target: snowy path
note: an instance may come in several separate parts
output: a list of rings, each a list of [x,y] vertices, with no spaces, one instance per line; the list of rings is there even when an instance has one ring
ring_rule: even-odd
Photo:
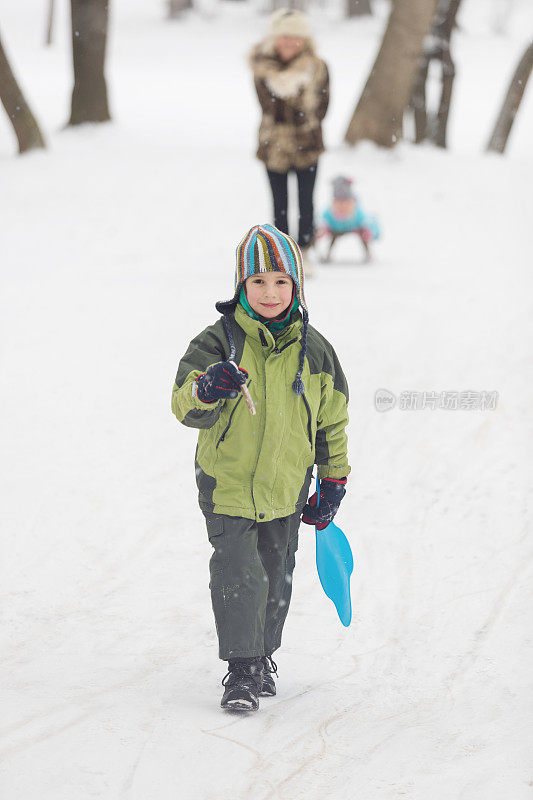
[[[262,701],[259,714],[242,719],[218,710],[224,664],[218,661],[207,583],[210,548],[196,501],[192,463],[196,434],[177,425],[168,408],[176,364],[190,338],[213,318],[213,301],[230,293],[233,249],[244,229],[269,215],[263,172],[250,155],[254,121],[247,110],[252,100],[234,30],[219,21],[206,36],[224,64],[226,81],[241,80],[246,94],[212,149],[201,148],[207,136],[200,106],[193,106],[184,130],[171,115],[155,138],[150,122],[160,112],[172,42],[168,27],[144,31],[132,10],[131,28],[147,47],[147,71],[163,76],[158,91],[140,108],[129,76],[131,39],[117,36],[115,89],[120,121],[101,130],[58,132],[51,88],[49,122],[53,147],[50,153],[13,161],[6,138],[0,138],[10,203],[2,203],[1,347],[2,377],[2,503],[0,795],[7,800],[176,800],[323,800],[393,800],[531,800],[533,557],[530,498],[532,320],[531,295],[531,163],[518,148],[508,160],[404,146],[390,155],[365,146],[349,153],[333,147],[320,164],[318,205],[328,197],[328,179],[340,171],[356,175],[362,193],[384,222],[385,235],[372,266],[350,266],[351,244],[339,242],[337,264],[321,268],[307,290],[312,320],[336,346],[351,384],[350,489],[338,517],[355,550],[353,625],[343,629],[317,583],[312,530],[302,529],[291,610],[279,659],[279,695]],[[500,401],[493,411],[374,411],[375,389],[394,391],[497,390]],[[348,60],[350,40],[332,26],[325,38],[332,59]],[[42,73],[57,90],[62,72],[47,61]],[[233,35],[236,48],[226,62],[223,44]],[[12,41],[24,41],[13,10]],[[354,90],[337,82],[345,103]],[[373,50],[364,39],[361,64]]]

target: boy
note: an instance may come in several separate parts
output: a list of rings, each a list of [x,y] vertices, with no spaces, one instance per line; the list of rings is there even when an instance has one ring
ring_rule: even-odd
[[[210,563],[210,587],[221,659],[230,662],[221,706],[228,709],[257,710],[259,695],[275,695],[276,687],[272,675],[278,672],[271,656],[279,646],[290,599],[300,520],[323,528],[332,520],[345,493],[346,476],[349,472],[346,437],[348,386],[333,348],[309,323],[304,293],[301,252],[295,241],[271,225],[253,226],[238,245],[234,297],[215,306],[224,316],[197,336],[191,343],[179,365],[172,396],[172,409],[180,423],[201,429],[196,452],[196,473],[200,507],[205,517],[209,539],[214,549]],[[319,508],[314,495],[306,505],[313,466],[316,462],[321,482]],[[243,390],[250,393],[255,406],[248,403]]]

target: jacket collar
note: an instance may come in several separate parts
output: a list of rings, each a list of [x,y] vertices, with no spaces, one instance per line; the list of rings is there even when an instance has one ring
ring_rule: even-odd
[[[254,320],[249,317],[241,305],[237,304],[235,311],[235,321],[244,331],[246,335],[258,342],[270,352],[279,345],[288,343],[291,339],[300,340],[302,327],[302,318],[299,311],[296,321],[292,323],[282,330],[275,339],[269,329],[258,320]],[[267,343],[266,347],[264,344],[264,339]]]

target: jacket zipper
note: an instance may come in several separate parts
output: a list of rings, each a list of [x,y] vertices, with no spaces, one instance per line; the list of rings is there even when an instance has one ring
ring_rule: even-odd
[[[215,445],[215,449],[218,449],[220,443],[223,442],[230,427],[232,422],[233,416],[237,408],[243,397],[242,393],[240,393],[240,397],[235,404],[232,410],[227,424],[224,430]],[[249,386],[252,380],[251,378],[247,383],[247,386]]]
[[[305,394],[302,394],[302,398],[306,408],[307,414],[307,418],[308,436],[310,445],[312,450],[313,445],[312,438],[312,430],[311,415],[311,411],[307,400]]]
[[[279,354],[285,349],[292,344],[298,341],[298,338],[293,338],[285,344],[279,349],[276,346],[273,351],[274,353]]]
[[[312,434],[312,430],[311,411],[307,399],[303,393],[302,398],[304,402],[307,414],[307,425],[308,437],[311,448],[313,448]],[[298,341],[298,337],[297,337],[290,340],[286,343],[280,348],[274,347],[273,353],[279,354],[285,349],[292,344]]]

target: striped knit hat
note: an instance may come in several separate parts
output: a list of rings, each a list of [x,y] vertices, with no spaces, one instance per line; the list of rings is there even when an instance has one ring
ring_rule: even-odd
[[[235,289],[233,299],[216,303],[216,309],[224,314],[231,351],[230,361],[236,356],[229,322],[227,314],[234,309],[238,302],[241,287],[248,277],[262,272],[273,271],[285,272],[291,277],[295,285],[296,296],[302,309],[303,323],[299,369],[292,387],[297,394],[304,394],[302,375],[307,343],[308,313],[304,292],[304,275],[301,252],[296,242],[287,234],[268,224],[253,226],[242,239],[236,249]]]

